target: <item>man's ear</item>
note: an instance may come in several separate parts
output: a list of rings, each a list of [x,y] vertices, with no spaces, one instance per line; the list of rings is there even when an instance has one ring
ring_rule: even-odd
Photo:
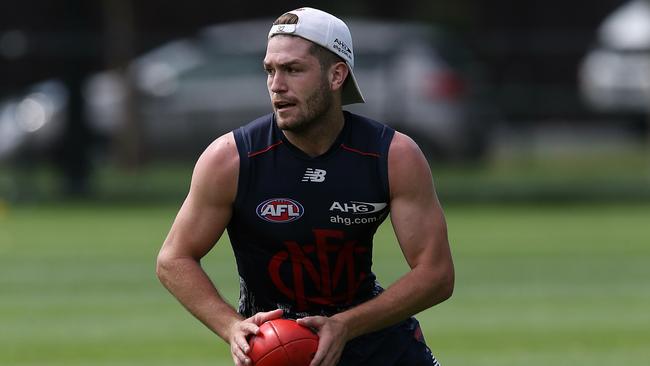
[[[343,86],[346,79],[349,73],[348,65],[343,62],[338,62],[331,66],[329,76],[330,87],[333,91],[340,90]]]

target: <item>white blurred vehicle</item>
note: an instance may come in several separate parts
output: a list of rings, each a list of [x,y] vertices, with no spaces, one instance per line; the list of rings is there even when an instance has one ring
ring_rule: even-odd
[[[129,120],[137,124],[140,142],[148,157],[196,157],[214,138],[271,111],[262,62],[266,46],[266,36],[272,19],[221,24],[206,28],[195,38],[179,39],[163,45],[135,59],[125,74],[109,71],[94,75],[87,81],[84,93],[86,101],[86,115],[92,130],[107,136],[117,136]],[[429,26],[410,23],[391,23],[363,20],[347,21],[353,35],[355,54],[355,74],[367,103],[345,106],[349,110],[389,124],[412,135],[434,157],[462,159],[479,157],[485,148],[490,126],[496,116],[488,106],[473,93],[481,87],[471,72],[474,66],[462,47]],[[57,110],[65,111],[65,90],[53,90],[50,99],[57,100]],[[45,125],[60,126],[65,113],[48,116]],[[3,149],[10,149],[8,145],[0,139],[0,158]]]
[[[8,98],[0,103],[0,160],[22,153],[43,153],[49,151],[61,138],[63,131],[63,121],[66,117],[67,91],[62,83],[55,80],[49,80],[30,86],[23,96]]]
[[[596,45],[585,57],[579,67],[579,78],[580,88],[584,101],[593,109],[600,112],[638,114],[642,115],[650,113],[650,0],[632,0],[619,7],[605,19],[598,29]]]
[[[367,103],[343,107],[348,110],[379,120],[409,133],[434,155],[447,158],[465,158],[479,156],[485,148],[489,127],[496,115],[472,93],[480,87],[466,68],[471,60],[464,54],[465,50],[428,25],[410,23],[389,23],[365,20],[346,21],[352,32],[355,51],[355,74]],[[271,20],[255,20],[222,24],[206,28],[196,39],[181,41],[164,46],[138,59],[134,64],[137,85],[142,94],[141,118],[147,125],[147,134],[156,135],[159,144],[149,147],[160,153],[182,150],[184,146],[204,147],[215,137],[271,111],[262,64],[266,46],[266,37]],[[172,148],[165,142],[172,138],[177,138]]]

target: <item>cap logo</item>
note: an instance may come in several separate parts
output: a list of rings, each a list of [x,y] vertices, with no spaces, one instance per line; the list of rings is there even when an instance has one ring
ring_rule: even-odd
[[[352,56],[352,50],[342,41],[337,38],[336,38],[332,46],[335,49],[339,52],[344,54],[349,58],[353,57]]]
[[[294,33],[296,30],[296,25],[294,24],[279,24],[277,25],[273,25],[271,30],[271,34],[282,33]]]

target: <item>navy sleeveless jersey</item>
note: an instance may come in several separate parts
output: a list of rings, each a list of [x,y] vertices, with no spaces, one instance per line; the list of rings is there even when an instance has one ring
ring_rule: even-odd
[[[227,229],[236,259],[240,278],[240,297],[239,312],[247,316],[281,307],[288,318],[309,315],[331,315],[372,298],[382,291],[372,272],[373,234],[389,213],[389,194],[387,164],[388,149],[395,131],[386,125],[344,111],[345,125],[332,147],[323,155],[312,158],[291,144],[277,126],[272,113],[233,131],[240,158],[240,169],[237,195],[233,209],[233,215]]]

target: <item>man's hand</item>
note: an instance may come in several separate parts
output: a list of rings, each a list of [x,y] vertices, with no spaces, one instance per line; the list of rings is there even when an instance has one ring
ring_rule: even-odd
[[[317,330],[319,337],[319,342],[317,351],[310,365],[311,366],[335,366],[338,362],[340,358],[348,337],[348,331],[346,326],[342,321],[332,317],[314,316],[297,319],[298,324]]]
[[[258,333],[260,325],[269,320],[280,318],[284,312],[280,309],[277,309],[269,312],[260,312],[247,319],[235,322],[231,327],[228,341],[230,345],[231,355],[236,366],[242,366],[251,365],[251,361],[247,354],[250,350],[247,337]]]

